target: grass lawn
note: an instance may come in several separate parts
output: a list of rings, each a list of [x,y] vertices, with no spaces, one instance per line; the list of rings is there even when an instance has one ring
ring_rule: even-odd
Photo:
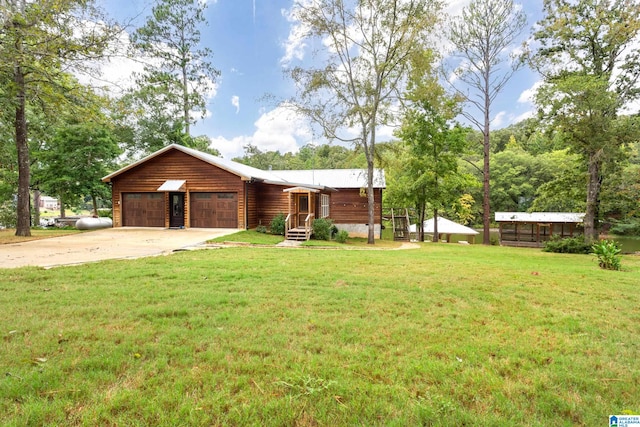
[[[71,228],[61,228],[53,227],[44,229],[36,228],[31,228],[31,236],[27,237],[15,236],[15,229],[0,229],[0,244],[4,244],[19,243],[32,240],[36,240],[62,236],[70,234],[78,233],[83,231]]]
[[[34,268],[0,270],[1,344],[0,411],[4,425],[421,425],[516,425],[539,426],[607,425],[609,414],[640,413],[640,256],[624,256],[622,272],[600,270],[594,257],[543,253],[539,250],[445,244],[425,244],[414,250],[333,250],[258,248],[231,248],[181,252],[165,257],[103,262],[46,270]]]

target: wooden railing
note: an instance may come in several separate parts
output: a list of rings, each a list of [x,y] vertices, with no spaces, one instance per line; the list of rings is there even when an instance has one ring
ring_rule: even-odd
[[[288,214],[285,219],[285,234],[283,235],[287,236],[287,231],[294,227],[291,227],[291,223],[292,215],[290,214]]]
[[[305,233],[307,237],[307,241],[310,238],[312,230],[312,225],[314,217],[315,217],[314,213],[309,213],[306,218],[305,221]]]

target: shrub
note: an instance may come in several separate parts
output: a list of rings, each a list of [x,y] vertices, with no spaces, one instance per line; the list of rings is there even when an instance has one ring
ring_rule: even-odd
[[[256,227],[256,232],[260,233],[264,233],[263,234],[267,232],[267,228],[263,225],[260,225]]]
[[[318,218],[313,221],[312,227],[315,240],[330,240],[331,236],[331,232],[333,224],[331,220],[324,218]]]
[[[100,217],[107,217],[113,219],[112,210],[113,209],[107,208],[101,208],[97,210],[99,218]]]
[[[629,218],[629,219],[618,221],[613,222],[610,232],[617,235],[640,235],[640,219],[633,218]]]
[[[346,243],[347,240],[349,236],[349,233],[345,230],[339,230],[336,235],[335,240],[340,243]]]
[[[611,270],[620,270],[621,266],[621,260],[620,255],[621,249],[615,241],[607,240],[603,240],[592,245],[593,254],[598,258],[599,266],[604,269]]]
[[[7,201],[0,203],[0,226],[8,228],[15,228],[17,223],[17,215],[16,206],[14,203]]]
[[[553,236],[547,243],[546,241],[542,251],[549,252],[560,253],[583,254],[588,254],[592,252],[592,247],[585,242],[584,236],[578,236],[571,238],[562,238],[559,236]]]
[[[284,214],[280,213],[273,218],[270,224],[270,230],[271,234],[278,235],[284,235],[285,233],[285,222],[286,218]]]

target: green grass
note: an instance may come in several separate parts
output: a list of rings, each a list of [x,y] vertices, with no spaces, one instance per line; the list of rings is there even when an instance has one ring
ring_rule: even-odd
[[[67,228],[45,228],[47,229],[35,228],[31,228],[31,236],[27,237],[15,236],[15,229],[4,229],[0,230],[0,244],[6,244],[19,243],[27,241],[43,239],[79,233],[84,231],[66,227]]]
[[[246,243],[256,245],[276,245],[284,240],[284,236],[264,233],[260,233],[254,230],[244,230],[239,232],[209,240],[208,243],[222,243],[227,242]]]
[[[640,411],[640,371],[638,367],[640,324],[640,257],[623,256],[623,272],[600,270],[594,257],[543,253],[538,250],[426,243],[418,250],[319,250],[260,248],[236,248],[182,252],[166,257],[104,262],[46,270],[31,268],[1,271],[0,278],[0,346],[0,411],[5,425],[450,425],[558,425],[605,425],[609,414]]]

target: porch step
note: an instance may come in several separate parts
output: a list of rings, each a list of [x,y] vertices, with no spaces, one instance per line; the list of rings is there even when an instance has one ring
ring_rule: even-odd
[[[310,239],[310,234],[309,232],[309,236],[304,228],[295,228],[287,230],[286,236],[285,236],[287,240],[300,241],[306,241]]]

